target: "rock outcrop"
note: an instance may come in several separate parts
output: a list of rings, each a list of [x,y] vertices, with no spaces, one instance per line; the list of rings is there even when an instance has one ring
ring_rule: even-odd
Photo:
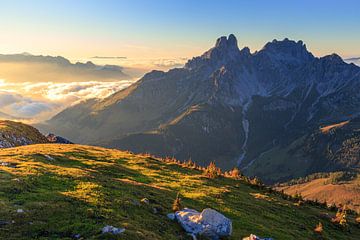
[[[45,143],[49,143],[47,139],[35,128],[28,125],[17,122],[10,121],[4,120],[5,121],[0,120],[0,148],[8,148],[26,145],[35,144]]]
[[[231,235],[232,231],[232,221],[220,213],[215,210],[211,209],[204,209],[201,213],[189,208],[186,208],[182,210],[175,213],[175,219],[178,221],[185,231],[191,235],[205,237],[212,240],[217,240],[223,237],[227,237]],[[173,216],[167,216],[171,219]]]
[[[50,143],[54,143],[67,144],[72,144],[74,143],[60,136],[58,136],[52,133],[50,133],[46,135],[46,137]]]

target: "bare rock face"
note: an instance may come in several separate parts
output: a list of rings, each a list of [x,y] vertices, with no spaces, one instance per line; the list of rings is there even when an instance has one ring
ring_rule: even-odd
[[[67,144],[73,144],[72,142],[60,136],[55,135],[55,134],[50,133],[46,135],[46,137],[50,143],[54,143]]]
[[[126,231],[125,230],[124,228],[119,228],[112,226],[108,225],[102,228],[102,233],[105,234],[110,234],[117,235],[122,233]]]
[[[0,148],[8,148],[26,145],[34,144],[49,143],[47,139],[36,129],[28,125],[16,122],[5,120],[4,121],[0,120]]]
[[[205,209],[200,213],[195,210],[186,208],[182,210],[175,213],[175,218],[181,225],[186,232],[192,235],[205,237],[212,240],[216,240],[222,237],[226,237],[231,236],[232,232],[232,224],[231,220],[227,218],[222,214],[212,209]]]

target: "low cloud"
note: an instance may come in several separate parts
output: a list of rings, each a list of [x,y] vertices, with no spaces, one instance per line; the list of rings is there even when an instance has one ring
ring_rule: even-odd
[[[360,57],[355,57],[351,58],[345,59],[343,60],[348,63],[353,63],[359,66],[360,66]]]
[[[49,102],[36,100],[30,97],[26,97],[20,94],[14,92],[0,91],[0,109],[1,111],[20,119],[31,118],[39,115],[43,115],[44,113],[49,112],[53,109],[57,107],[56,103]]]
[[[158,67],[163,68],[170,68],[183,67],[187,60],[187,58],[177,58],[175,59],[158,59],[154,61],[153,62],[152,64]]]
[[[5,92],[0,92],[0,108],[2,108],[12,104],[18,102],[22,100],[22,96],[17,94]]]
[[[102,82],[98,81],[82,82],[60,83],[47,82],[33,83],[29,82],[21,83],[8,83],[3,80],[0,83],[2,90],[0,92],[0,111],[18,118],[25,119],[32,119],[36,122],[46,120],[65,108],[84,100],[92,98],[104,98],[128,86],[133,83],[133,80],[123,80],[111,82]]]
[[[94,59],[127,59],[127,57],[123,56],[95,56],[90,58]]]

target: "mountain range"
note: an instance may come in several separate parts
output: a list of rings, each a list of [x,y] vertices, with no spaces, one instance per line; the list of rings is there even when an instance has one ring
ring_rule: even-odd
[[[80,62],[72,63],[68,59],[61,56],[52,56],[34,55],[27,53],[23,53],[19,54],[0,54],[1,77],[13,79],[19,81],[24,79],[26,75],[23,71],[32,73],[28,78],[32,79],[33,75],[37,77],[36,81],[59,81],[57,80],[65,81],[69,78],[73,80],[78,80],[80,76],[89,77],[88,81],[96,79],[127,79],[130,77],[122,71],[124,70],[121,66],[113,65],[97,65],[90,61],[84,63]],[[37,69],[37,72],[33,73],[31,72]],[[67,73],[66,77],[63,76]],[[14,65],[16,69],[13,69]]]
[[[102,100],[89,100],[66,109],[39,127],[44,131],[54,132],[76,142],[99,145],[133,151],[134,153],[147,152],[160,156],[173,156],[181,160],[191,159],[201,165],[207,165],[212,161],[225,170],[238,166],[248,175],[256,175],[268,182],[284,181],[316,172],[359,167],[359,161],[344,157],[341,161],[332,160],[327,156],[318,154],[334,139],[316,135],[320,128],[355,119],[360,115],[360,67],[353,64],[345,63],[341,57],[335,54],[322,57],[316,57],[308,51],[304,42],[285,39],[281,41],[275,40],[266,44],[262,49],[253,53],[246,47],[239,49],[236,37],[231,35],[217,39],[215,46],[203,54],[188,61],[183,68],[176,68],[165,72],[153,70],[131,86]],[[306,144],[314,138],[324,142],[319,146],[320,150],[309,151]],[[350,136],[355,129],[349,129]],[[287,158],[296,154],[297,158]]]

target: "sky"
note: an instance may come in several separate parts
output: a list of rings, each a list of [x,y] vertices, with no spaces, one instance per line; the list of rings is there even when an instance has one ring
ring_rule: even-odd
[[[93,56],[122,56],[134,59],[159,59],[188,58],[202,53],[213,45],[217,37],[233,33],[237,36],[240,47],[248,46],[253,51],[260,49],[266,42],[287,37],[296,40],[303,40],[315,55],[320,56],[335,52],[344,57],[360,56],[360,13],[360,1],[353,0],[225,0],[73,0],[0,0],[0,28],[1,34],[0,53],[29,52],[36,54],[60,55],[73,59],[84,59]]]
[[[114,64],[123,66],[129,79],[100,80],[92,76],[70,75],[59,66],[40,64],[0,62],[0,118],[6,113],[14,118],[32,122],[44,121],[69,106],[90,98],[103,98],[130,85],[145,73],[153,69],[165,70],[183,65],[189,58],[200,55],[214,45],[217,38],[224,35],[235,34],[240,48],[247,46],[254,52],[262,48],[266,43],[275,39],[281,40],[287,38],[295,40],[303,40],[314,55],[319,56],[336,53],[344,58],[360,57],[360,1],[356,0],[0,0],[0,54],[7,54],[27,52],[36,55],[64,56],[74,62],[79,61],[84,62],[90,60],[96,64]]]

